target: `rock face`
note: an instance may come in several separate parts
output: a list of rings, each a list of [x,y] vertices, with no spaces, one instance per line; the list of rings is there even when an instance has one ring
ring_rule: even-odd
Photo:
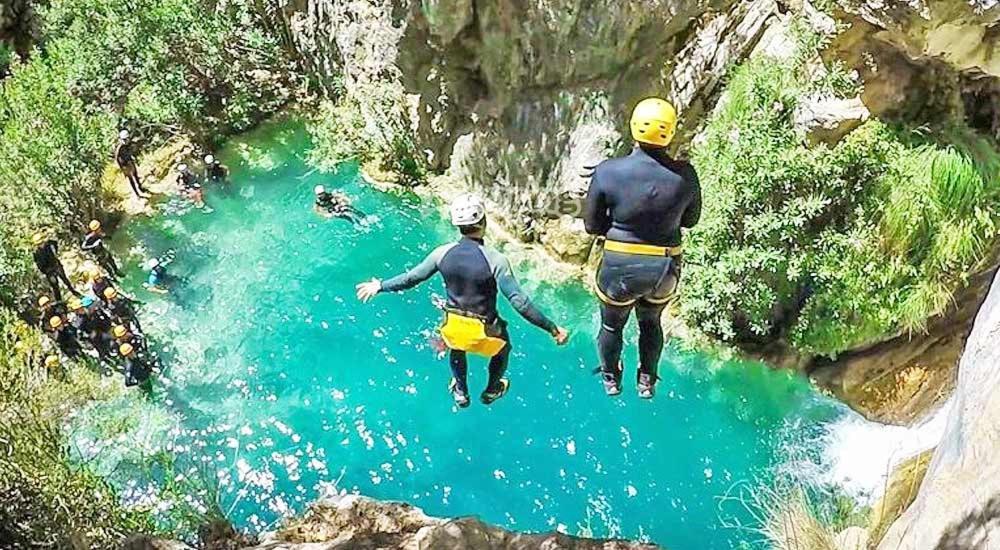
[[[955,306],[945,315],[929,320],[926,334],[903,334],[866,348],[841,354],[836,360],[814,359],[805,368],[814,381],[833,392],[837,397],[868,418],[887,423],[906,425],[912,424],[951,395],[958,374],[957,367],[975,318],[997,272],[995,268],[974,277],[969,286],[955,296]]]
[[[523,2],[497,0],[291,0],[282,10],[293,43],[306,65],[332,88],[337,72],[349,89],[379,82],[402,89],[406,93],[411,127],[432,171],[451,168],[506,215],[508,228],[525,240],[537,240],[539,223],[558,217],[559,197],[582,194],[587,183],[580,172],[623,148],[627,113],[637,100],[652,94],[671,96],[682,112],[681,134],[690,135],[704,110],[711,107],[721,78],[730,64],[740,61],[757,42],[777,8],[775,0],[597,0],[554,0]],[[547,231],[577,233],[577,237],[553,237],[553,252],[567,260],[584,261],[592,242],[570,223],[546,223]]]
[[[263,543],[252,550],[346,550],[350,549],[455,550],[655,550],[656,546],[622,541],[581,539],[560,534],[528,535],[512,533],[471,518],[448,520],[426,516],[421,510],[404,504],[381,502],[357,496],[343,496],[316,503],[302,519],[296,520],[277,533],[264,537]]]
[[[1000,283],[995,282],[977,317],[959,368],[959,375],[952,408],[945,433],[933,456],[928,470],[915,501],[898,521],[894,523],[878,546],[879,550],[956,549],[1000,549],[1000,461],[996,460],[997,450],[1000,446],[1000,395],[996,392],[1000,384],[1000,347]]]

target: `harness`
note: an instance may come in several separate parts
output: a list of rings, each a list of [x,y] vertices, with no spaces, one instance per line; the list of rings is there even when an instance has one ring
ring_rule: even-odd
[[[626,254],[651,256],[666,257],[673,257],[681,255],[683,251],[682,246],[678,246],[668,247],[644,244],[629,243],[610,240],[606,240],[604,244],[604,250],[614,252]]]
[[[469,352],[487,357],[492,357],[498,354],[507,345],[506,341],[491,334],[496,334],[496,323],[487,323],[487,319],[473,313],[451,308],[445,308],[445,318],[439,330],[443,340],[450,349]]]
[[[632,243],[610,240],[605,240],[602,250],[631,255],[663,257],[674,258],[680,256],[684,250],[682,246],[669,247],[645,244]],[[622,301],[614,300],[602,291],[596,279],[597,274],[595,273],[594,290],[599,299],[608,305],[621,307],[630,306],[637,300]],[[664,304],[672,300],[672,295],[662,299],[643,298],[646,302],[656,305]],[[667,268],[660,277],[657,287],[669,273],[670,268],[669,263]]]

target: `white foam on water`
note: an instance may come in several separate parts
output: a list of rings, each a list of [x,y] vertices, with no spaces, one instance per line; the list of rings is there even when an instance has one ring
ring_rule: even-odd
[[[838,486],[847,494],[859,502],[869,504],[883,494],[889,476],[896,465],[917,454],[937,445],[942,438],[951,404],[951,400],[917,426],[909,427],[892,426],[869,421],[851,410],[828,426],[827,432],[821,440],[823,448],[821,462],[823,466],[818,474],[820,483]]]

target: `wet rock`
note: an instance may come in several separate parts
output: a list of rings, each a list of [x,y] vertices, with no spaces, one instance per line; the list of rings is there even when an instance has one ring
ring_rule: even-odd
[[[929,468],[914,502],[899,520],[895,522],[879,545],[880,550],[913,550],[931,548],[949,549],[996,548],[1000,537],[1000,461],[994,460],[1000,446],[1000,402],[996,391],[1000,384],[1000,344],[1000,283],[995,282],[978,314],[959,368],[959,378],[942,440],[934,452]]]

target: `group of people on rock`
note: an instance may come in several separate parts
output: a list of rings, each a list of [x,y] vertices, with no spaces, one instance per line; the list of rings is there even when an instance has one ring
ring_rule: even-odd
[[[598,338],[599,368],[605,392],[611,397],[621,394],[624,369],[621,360],[624,328],[634,310],[639,324],[639,362],[636,379],[638,395],[646,400],[654,397],[660,356],[666,341],[660,320],[678,285],[681,273],[682,229],[694,227],[701,215],[701,193],[696,171],[689,162],[673,158],[667,150],[677,128],[677,114],[673,106],[661,98],[648,98],[636,104],[629,126],[636,145],[631,154],[603,162],[594,169],[582,212],[587,232],[603,240],[603,254],[596,275],[595,291],[600,302],[601,324]],[[460,239],[434,249],[421,263],[407,272],[385,280],[375,279],[356,285],[357,298],[365,303],[380,293],[408,290],[440,272],[444,281],[447,296],[444,321],[439,332],[450,353],[452,379],[449,387],[456,405],[465,408],[470,404],[467,376],[467,353],[489,357],[489,380],[479,399],[487,405],[506,395],[511,383],[505,376],[512,346],[506,323],[497,312],[497,294],[503,294],[519,314],[529,322],[550,334],[558,346],[566,343],[569,333],[540,312],[518,285],[507,259],[484,242],[487,224],[484,202],[474,195],[462,195],[450,207],[451,223],[458,228]]]
[[[38,297],[33,305],[35,312],[25,316],[36,322],[53,344],[53,353],[46,356],[44,363],[49,369],[58,370],[62,364],[62,356],[73,360],[89,354],[107,366],[122,368],[126,385],[149,387],[150,376],[157,364],[156,356],[151,353],[137,314],[136,302],[115,286],[123,272],[106,244],[107,236],[100,220],[91,220],[81,244],[81,251],[90,257],[82,266],[83,284],[78,286],[71,281],[61,260],[58,242],[42,230],[32,237],[34,263],[49,284],[51,292]],[[136,147],[127,130],[121,130],[113,156],[135,196],[143,200],[152,195],[143,187],[138,168]],[[178,189],[196,205],[203,205],[201,180],[182,162],[176,166]],[[156,293],[166,293],[167,272],[165,266],[169,259],[151,258],[144,265],[149,274],[143,288]],[[228,169],[210,154],[204,156],[204,181],[223,182],[228,178]],[[63,301],[63,286],[73,296],[67,301]]]
[[[93,255],[94,259],[85,261],[81,270],[84,277],[82,293],[70,280],[58,255],[58,247],[55,240],[40,232],[33,236],[35,265],[50,283],[51,293],[39,296],[36,301],[37,313],[35,317],[41,328],[50,338],[56,350],[66,358],[76,359],[89,352],[106,365],[123,367],[127,386],[147,385],[156,360],[150,353],[137,313],[134,301],[117,288],[116,283],[122,274],[111,253],[105,245],[102,224],[97,220],[91,220],[81,246],[82,250]],[[55,370],[62,364],[59,355],[52,353],[45,358],[45,366]],[[63,301],[61,284],[73,296],[67,301]]]

